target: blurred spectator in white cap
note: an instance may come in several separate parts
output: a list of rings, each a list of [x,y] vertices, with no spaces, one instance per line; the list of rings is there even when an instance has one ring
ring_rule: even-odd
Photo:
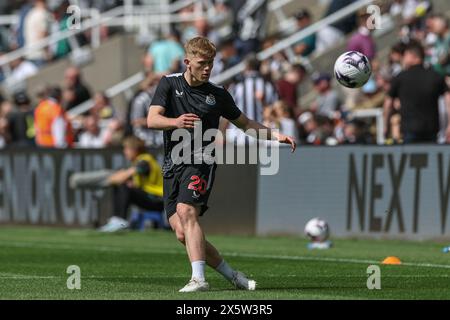
[[[315,133],[318,129],[318,125],[312,112],[307,111],[303,113],[298,117],[298,121],[300,125],[300,131],[299,135],[301,143],[312,144],[320,144],[320,142],[316,134]]]

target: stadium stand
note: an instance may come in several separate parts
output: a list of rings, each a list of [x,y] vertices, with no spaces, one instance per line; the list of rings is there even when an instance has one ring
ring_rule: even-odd
[[[352,36],[357,37],[363,26],[372,20],[360,20],[367,6],[362,6],[332,24],[322,22],[347,4],[355,5],[357,1],[341,1],[299,2],[278,0],[265,2],[247,12],[248,21],[265,21],[259,24],[247,24],[243,30],[243,20],[233,13],[249,9],[244,4],[215,1],[166,2],[166,7],[147,0],[142,4],[108,6],[99,1],[96,7],[81,7],[80,28],[70,29],[68,22],[75,23],[67,10],[69,1],[14,1],[2,12],[7,15],[0,19],[2,36],[0,63],[3,77],[2,90],[5,97],[0,114],[2,121],[1,140],[4,147],[12,142],[7,120],[13,96],[16,92],[27,92],[34,106],[39,102],[36,95],[45,92],[42,87],[61,83],[63,92],[62,103],[72,119],[76,143],[86,130],[84,118],[95,104],[86,90],[76,89],[78,97],[74,96],[73,87],[66,78],[75,70],[80,70],[87,87],[96,92],[104,92],[105,99],[110,97],[116,123],[110,126],[110,119],[99,119],[97,125],[110,128],[118,138],[107,144],[120,144],[120,137],[131,124],[129,118],[130,107],[139,95],[138,83],[153,74],[147,53],[159,37],[176,31],[181,49],[183,39],[196,35],[206,35],[215,40],[220,53],[215,65],[230,67],[212,79],[228,86],[239,80],[237,76],[248,49],[259,53],[261,60],[261,72],[267,80],[275,85],[283,79],[291,77],[293,67],[300,66],[307,72],[295,81],[296,106],[288,100],[289,113],[296,124],[300,143],[308,143],[307,133],[299,117],[303,112],[312,112],[318,120],[320,131],[326,134],[319,144],[338,144],[350,141],[370,141],[379,144],[401,142],[401,138],[395,132],[395,126],[400,120],[395,114],[391,123],[383,124],[381,107],[392,76],[389,69],[401,63],[392,61],[391,49],[412,39],[419,39],[427,49],[426,62],[444,76],[448,76],[449,54],[448,3],[442,0],[426,1],[407,0],[403,1],[365,1],[379,5],[381,28],[368,33],[376,51],[372,58],[373,76],[361,90],[347,90],[331,81],[330,85],[341,101],[335,112],[324,117],[315,110],[313,102],[318,98],[318,91],[314,89],[314,78],[321,73],[330,71],[337,56],[348,48]],[[34,42],[41,41],[36,50],[27,50],[27,23],[46,25],[45,29]],[[318,30],[289,45],[283,45],[303,30],[307,30],[312,26]],[[346,132],[353,132],[355,121],[362,134],[372,139],[347,139]],[[229,58],[220,49],[230,43],[237,51]],[[393,124],[393,134],[383,137],[383,127]],[[441,127],[445,129],[445,107],[441,102]],[[157,23],[147,19],[160,12],[164,17]],[[307,54],[299,52],[305,41],[311,43]],[[183,71],[183,64],[179,63],[166,72]],[[442,131],[438,142],[446,141]],[[358,30],[357,18],[363,23]],[[161,141],[153,138],[155,146]],[[443,16],[434,16],[437,11]],[[440,29],[434,25],[443,24]],[[274,108],[272,104],[264,106]]]

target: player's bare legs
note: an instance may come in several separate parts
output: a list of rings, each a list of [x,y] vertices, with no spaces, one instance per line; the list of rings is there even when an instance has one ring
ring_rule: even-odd
[[[205,280],[204,270],[206,261],[205,244],[205,240],[203,232],[198,221],[198,217],[200,212],[199,208],[192,205],[181,203],[177,203],[176,212],[171,218],[171,224],[175,224],[175,220],[174,216],[178,217],[178,222],[176,228],[177,237],[181,240],[183,240],[192,266],[192,275],[191,279],[186,286],[181,289],[180,292],[186,292],[205,291],[209,289],[209,285]]]
[[[177,210],[176,214],[179,218],[185,237],[186,246],[191,262],[198,261],[206,261],[205,244],[205,238],[202,230],[198,221],[200,210],[196,207],[188,204],[180,203],[177,206]]]
[[[220,273],[236,287],[236,288],[248,290],[254,290],[256,286],[256,282],[254,280],[250,280],[242,273],[231,268],[225,260],[220,255],[217,249],[212,244],[205,240],[204,235],[198,222],[198,214],[196,220],[202,236],[197,239],[203,239],[204,245],[204,256],[206,259],[206,264]],[[198,277],[198,266],[195,262],[199,261],[192,258],[197,255],[202,256],[197,254],[195,255],[192,254],[191,247],[187,245],[188,242],[184,226],[181,221],[178,211],[169,218],[169,222],[172,228],[175,232],[178,240],[185,246],[193,268],[193,273],[192,277]],[[193,291],[200,291],[198,290],[189,290],[199,285],[191,280],[191,282],[184,288],[180,291],[186,292]],[[199,213],[199,209],[197,209],[197,213]],[[204,278],[204,272],[203,274],[203,280]],[[188,205],[189,206],[195,208],[195,207]]]
[[[205,244],[206,264],[215,270],[223,260],[218,251],[209,241],[205,240]],[[184,245],[186,245],[185,235],[178,215],[174,214],[169,218],[169,222],[173,230],[175,231],[177,239]],[[188,247],[186,247],[189,257],[190,261],[192,261],[189,252]]]

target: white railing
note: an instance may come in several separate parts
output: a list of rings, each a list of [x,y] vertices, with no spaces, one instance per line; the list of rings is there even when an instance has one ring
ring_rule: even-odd
[[[19,23],[19,16],[17,15],[0,15],[0,25],[14,25]]]
[[[199,1],[191,0],[180,0],[168,5],[142,6],[120,6],[100,14],[94,10],[89,11],[92,18],[82,21],[77,29],[61,31],[53,34],[32,45],[21,48],[4,55],[0,57],[0,65],[7,77],[10,73],[9,63],[19,58],[25,57],[29,53],[37,50],[41,50],[58,42],[72,37],[89,29],[93,29],[91,40],[91,45],[94,49],[100,45],[100,36],[99,27],[102,25],[117,25],[124,26],[131,21],[131,27],[135,26],[142,26],[142,14],[146,14],[145,20],[147,25],[156,24],[152,21],[157,21],[162,25],[171,22],[191,21],[203,16],[197,12],[186,15],[184,19],[180,17],[175,12],[183,8]],[[8,16],[4,18],[4,23],[19,22],[12,17]],[[134,17],[138,18],[137,23],[133,23]]]
[[[187,13],[182,16],[175,14],[156,14],[143,11],[135,13],[132,20],[128,20],[129,18],[125,16],[112,19],[105,23],[105,25],[110,26],[122,26],[127,25],[130,27],[141,27],[144,25],[159,25],[163,24],[185,22],[194,21],[200,18],[206,17],[205,13]]]
[[[351,116],[354,118],[375,118],[376,120],[376,129],[377,131],[376,136],[377,144],[384,144],[385,141],[384,136],[384,126],[383,109],[381,108],[375,108],[371,109],[367,109],[355,110],[351,112]]]
[[[296,21],[293,17],[289,18],[287,17],[282,9],[285,5],[291,2],[293,0],[273,0],[275,1],[271,1],[268,5],[268,8],[269,12],[273,12],[274,15],[278,23],[278,30],[279,32],[283,32],[287,30],[289,30],[296,27]]]
[[[81,25],[78,29],[74,30],[69,30],[61,31],[57,33],[51,35],[35,43],[35,44],[23,47],[0,57],[0,65],[4,70],[6,74],[9,74],[9,63],[19,58],[24,57],[31,52],[45,48],[54,44],[61,40],[67,39],[87,30],[92,28],[97,27],[111,19],[121,14],[123,9],[122,7],[112,9],[104,14],[98,19],[92,19],[92,18],[81,23]],[[94,45],[99,41],[95,41]]]

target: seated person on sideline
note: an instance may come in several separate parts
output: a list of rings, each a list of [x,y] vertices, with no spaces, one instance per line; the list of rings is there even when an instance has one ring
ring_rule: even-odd
[[[131,167],[117,171],[107,177],[107,186],[114,186],[114,210],[113,215],[106,225],[100,228],[100,231],[112,232],[128,228],[129,224],[127,217],[130,205],[135,205],[143,210],[163,211],[163,179],[160,166],[153,156],[146,151],[144,141],[136,137],[126,137],[123,143],[125,157],[132,163]]]

